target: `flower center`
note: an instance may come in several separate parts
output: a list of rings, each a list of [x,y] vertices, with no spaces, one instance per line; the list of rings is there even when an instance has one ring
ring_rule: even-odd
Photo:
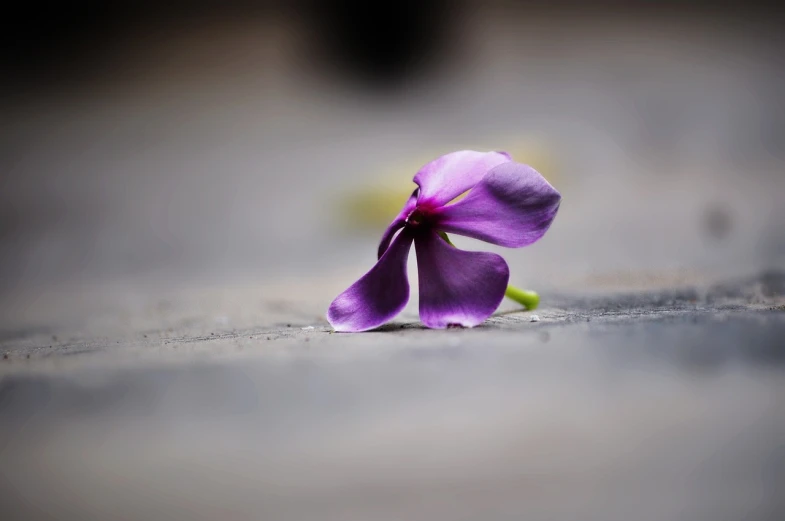
[[[423,210],[419,208],[415,208],[408,216],[406,221],[408,226],[412,228],[417,228],[425,224],[427,220],[427,214]]]

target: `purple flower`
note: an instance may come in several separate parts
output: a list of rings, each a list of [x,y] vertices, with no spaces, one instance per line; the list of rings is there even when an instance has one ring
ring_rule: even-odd
[[[444,232],[450,232],[513,248],[529,245],[541,238],[550,226],[558,210],[561,196],[539,173],[529,166],[514,162],[508,154],[501,152],[458,151],[443,156],[425,165],[414,177],[417,188],[382,237],[378,252],[378,261],[372,269],[334,300],[327,311],[327,318],[336,331],[355,332],[373,329],[394,318],[405,306],[409,298],[407,259],[413,242],[416,250],[420,292],[419,311],[422,322],[429,328],[444,328],[451,325],[470,327],[480,324],[496,310],[506,292],[510,271],[503,258],[493,253],[463,251],[449,244]],[[466,197],[454,203],[449,203],[468,190]]]

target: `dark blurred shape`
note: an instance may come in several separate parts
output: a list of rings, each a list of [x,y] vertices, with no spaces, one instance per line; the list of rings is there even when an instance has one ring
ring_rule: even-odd
[[[727,204],[713,203],[705,208],[703,216],[703,228],[705,232],[711,239],[722,240],[729,236],[733,227],[733,216],[731,210]]]
[[[4,83],[23,83],[27,86],[41,87],[40,82],[55,79],[59,82],[72,80],[75,73],[96,73],[102,54],[112,49],[116,39],[131,22],[135,13],[143,10],[110,2],[82,1],[78,2],[48,3],[44,5],[33,3],[16,3],[13,9],[4,10],[2,29],[0,33],[0,72],[4,77]]]
[[[4,26],[0,38],[0,72],[18,81],[34,84],[44,79],[71,80],[75,73],[94,74],[112,65],[111,51],[126,36],[137,37],[151,28],[165,32],[189,20],[217,20],[228,17],[252,17],[263,18],[271,12],[283,9],[310,21],[310,30],[316,37],[312,51],[316,54],[326,53],[326,69],[335,68],[373,86],[396,85],[420,71],[438,54],[457,2],[437,0],[395,2],[326,1],[283,3],[269,2],[178,2],[164,5],[142,2],[127,5],[88,1],[54,4],[43,9],[34,4],[20,4],[15,11],[4,13]]]
[[[390,2],[336,1],[315,2],[316,26],[319,36],[319,42],[325,45],[330,67],[337,65],[345,72],[374,86],[396,86],[424,69],[444,50],[443,43],[453,16],[457,2],[445,2],[441,0]]]
[[[374,87],[394,87],[413,78],[433,65],[443,63],[449,51],[463,39],[457,28],[460,17],[471,18],[479,11],[503,8],[527,19],[544,13],[556,17],[581,15],[612,18],[624,13],[635,16],[664,15],[686,16],[695,13],[701,20],[708,12],[715,19],[766,21],[779,35],[780,11],[765,2],[729,2],[719,11],[712,3],[700,1],[651,3],[642,1],[629,2],[607,1],[588,4],[575,0],[554,2],[534,1],[493,1],[441,0],[364,2],[357,0],[310,0],[290,2],[267,0],[252,2],[237,0],[222,2],[211,0],[160,3],[146,2],[120,3],[83,0],[78,2],[53,3],[45,5],[20,3],[4,12],[0,41],[0,69],[5,81],[24,82],[34,86],[44,78],[67,82],[82,74],[93,75],[115,66],[112,53],[125,40],[134,41],[149,39],[150,31],[165,33],[186,22],[195,20],[213,22],[228,18],[263,19],[275,12],[288,11],[296,18],[309,21],[308,30],[316,36],[312,50],[314,55],[324,55],[326,62],[322,64],[327,71],[334,68]]]

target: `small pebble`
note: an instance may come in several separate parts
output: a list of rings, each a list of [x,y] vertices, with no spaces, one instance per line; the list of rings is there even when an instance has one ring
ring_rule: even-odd
[[[530,320],[530,322],[539,322],[540,320],[539,316],[537,315],[531,315]]]
[[[307,327],[302,327],[301,330],[313,330],[315,329],[314,326],[305,326]]]
[[[8,353],[4,353],[3,358],[5,360],[7,360],[9,357]]]

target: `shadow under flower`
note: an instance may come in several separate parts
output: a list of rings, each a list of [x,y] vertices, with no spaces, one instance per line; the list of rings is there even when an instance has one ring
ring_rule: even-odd
[[[383,333],[398,332],[404,330],[424,330],[437,332],[445,330],[428,328],[420,322],[408,322],[404,323],[398,322],[391,322],[366,332],[378,332]],[[465,327],[458,324],[452,324],[445,328],[449,330],[462,329],[471,330],[496,329],[496,324],[486,322],[473,327]],[[488,318],[500,317],[516,313],[520,313],[523,310],[515,310],[496,313]]]
[[[429,329],[419,322],[408,322],[404,323],[398,322],[390,322],[369,331],[370,332],[394,332],[404,330],[424,330]]]

